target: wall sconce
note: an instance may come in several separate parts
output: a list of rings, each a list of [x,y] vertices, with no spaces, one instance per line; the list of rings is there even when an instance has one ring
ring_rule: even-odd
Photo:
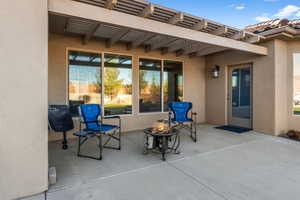
[[[212,78],[217,79],[215,78],[219,78],[220,74],[220,66],[217,65],[212,69],[211,74]]]

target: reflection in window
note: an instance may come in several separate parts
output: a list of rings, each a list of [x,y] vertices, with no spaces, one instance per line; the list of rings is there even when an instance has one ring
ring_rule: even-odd
[[[232,115],[233,117],[249,119],[251,116],[251,106],[250,108],[251,102],[251,72],[250,68],[239,68],[241,69],[237,69],[233,70],[232,75]]]
[[[78,115],[78,106],[82,104],[86,104],[90,103],[101,104],[101,54],[95,53],[91,53],[76,51],[69,51],[69,103],[71,112],[74,116]]]
[[[165,62],[164,60],[163,73],[163,91],[164,107],[164,111],[168,111],[168,102],[173,101],[183,101],[183,71],[182,66],[183,66],[181,62],[172,61],[166,60]]]
[[[295,52],[293,61],[294,65],[294,87],[293,104],[294,105],[293,108],[294,114],[299,115],[300,115],[300,53],[296,53]]]
[[[140,112],[161,112],[162,108],[161,101],[161,61],[159,60],[141,59],[139,61],[139,83],[140,93],[139,108]]]
[[[131,114],[132,114],[132,61],[131,57],[121,55],[105,54],[104,63],[104,101],[105,115]]]

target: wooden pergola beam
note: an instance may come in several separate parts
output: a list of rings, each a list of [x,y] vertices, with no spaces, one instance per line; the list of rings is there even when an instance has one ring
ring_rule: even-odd
[[[65,34],[68,30],[70,22],[70,18],[66,18],[65,24],[64,27],[64,32]]]
[[[208,27],[208,21],[204,19],[203,20],[193,25],[192,29],[199,31],[204,30]]]
[[[242,41],[233,40],[229,38],[221,37],[212,34],[194,30],[170,24],[164,23],[158,21],[150,20],[137,16],[131,15],[113,10],[109,10],[105,8],[98,7],[91,5],[75,1],[67,0],[49,0],[48,4],[48,9],[50,13],[71,17],[81,18],[89,20],[96,21],[100,23],[110,24],[116,26],[121,26],[125,28],[132,29],[145,32],[149,32],[154,34],[163,35],[174,37],[195,42],[198,42],[237,50],[252,53],[259,55],[268,55],[268,50],[266,47],[247,43]]]
[[[112,10],[117,4],[118,0],[106,0],[105,8],[106,7],[108,9]]]
[[[262,38],[258,35],[254,35],[244,40],[244,42],[252,43],[256,43],[260,41],[261,39]]]
[[[184,53],[184,55],[188,55],[191,54],[196,53],[210,46],[211,45],[202,45],[201,47],[197,47],[192,49],[186,50]]]
[[[182,12],[178,12],[177,14],[170,18],[168,23],[170,24],[174,24],[172,25],[177,24],[178,24],[178,23],[183,21],[184,19],[184,14]]]
[[[152,45],[151,43],[151,50],[155,50],[163,47],[167,47],[175,43],[180,39],[177,38],[175,38],[170,41],[163,42],[154,44]]]
[[[231,36],[231,39],[237,40],[241,40],[245,38],[246,36],[246,32],[245,31],[242,31],[238,32]]]
[[[145,45],[144,51],[146,52],[144,53],[147,53],[151,51],[151,45]]]
[[[101,26],[101,24],[99,23],[95,24],[94,24],[92,28],[89,32],[84,35],[83,40],[83,44],[86,45],[89,41],[91,38],[95,33]]]
[[[151,3],[149,3],[147,7],[144,8],[141,12],[139,16],[144,17],[142,18],[147,18],[153,15],[154,14],[154,10],[155,8],[153,4]]]
[[[184,55],[185,50],[183,49],[179,49],[181,50],[177,50],[176,53],[176,57],[180,57],[180,56]]]
[[[223,26],[219,28],[209,33],[211,33],[211,34],[219,36],[224,35],[228,33],[228,27],[227,26]]]
[[[204,56],[215,53],[227,50],[229,49],[224,47],[218,47],[214,46],[212,47],[207,47],[202,49],[197,52],[195,52],[191,54],[190,53],[190,57],[198,56],[199,57]]]
[[[123,29],[125,30],[121,31],[117,34],[112,37],[106,41],[106,47],[109,48],[120,40],[127,35],[130,31],[129,29]]]
[[[168,52],[168,47],[163,47],[161,50],[161,55],[164,55],[168,53],[169,51]]]
[[[153,34],[152,34],[149,36],[141,37],[137,39],[134,41],[128,43],[127,46],[127,50],[133,50],[131,49],[136,48],[140,46],[144,43],[158,36]]]

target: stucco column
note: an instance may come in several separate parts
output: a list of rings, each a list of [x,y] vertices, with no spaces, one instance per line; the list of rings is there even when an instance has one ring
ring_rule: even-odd
[[[1,1],[0,18],[1,27],[0,32],[0,139],[1,143],[0,148],[0,200],[13,199],[38,193],[45,191],[47,188],[48,149],[47,142],[47,68],[48,21],[47,0],[29,0],[23,1],[15,0]]]

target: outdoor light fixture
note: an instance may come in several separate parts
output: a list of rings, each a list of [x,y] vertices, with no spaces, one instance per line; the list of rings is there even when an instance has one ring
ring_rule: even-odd
[[[220,72],[220,68],[217,64],[212,70],[211,72],[212,78],[219,78]]]

